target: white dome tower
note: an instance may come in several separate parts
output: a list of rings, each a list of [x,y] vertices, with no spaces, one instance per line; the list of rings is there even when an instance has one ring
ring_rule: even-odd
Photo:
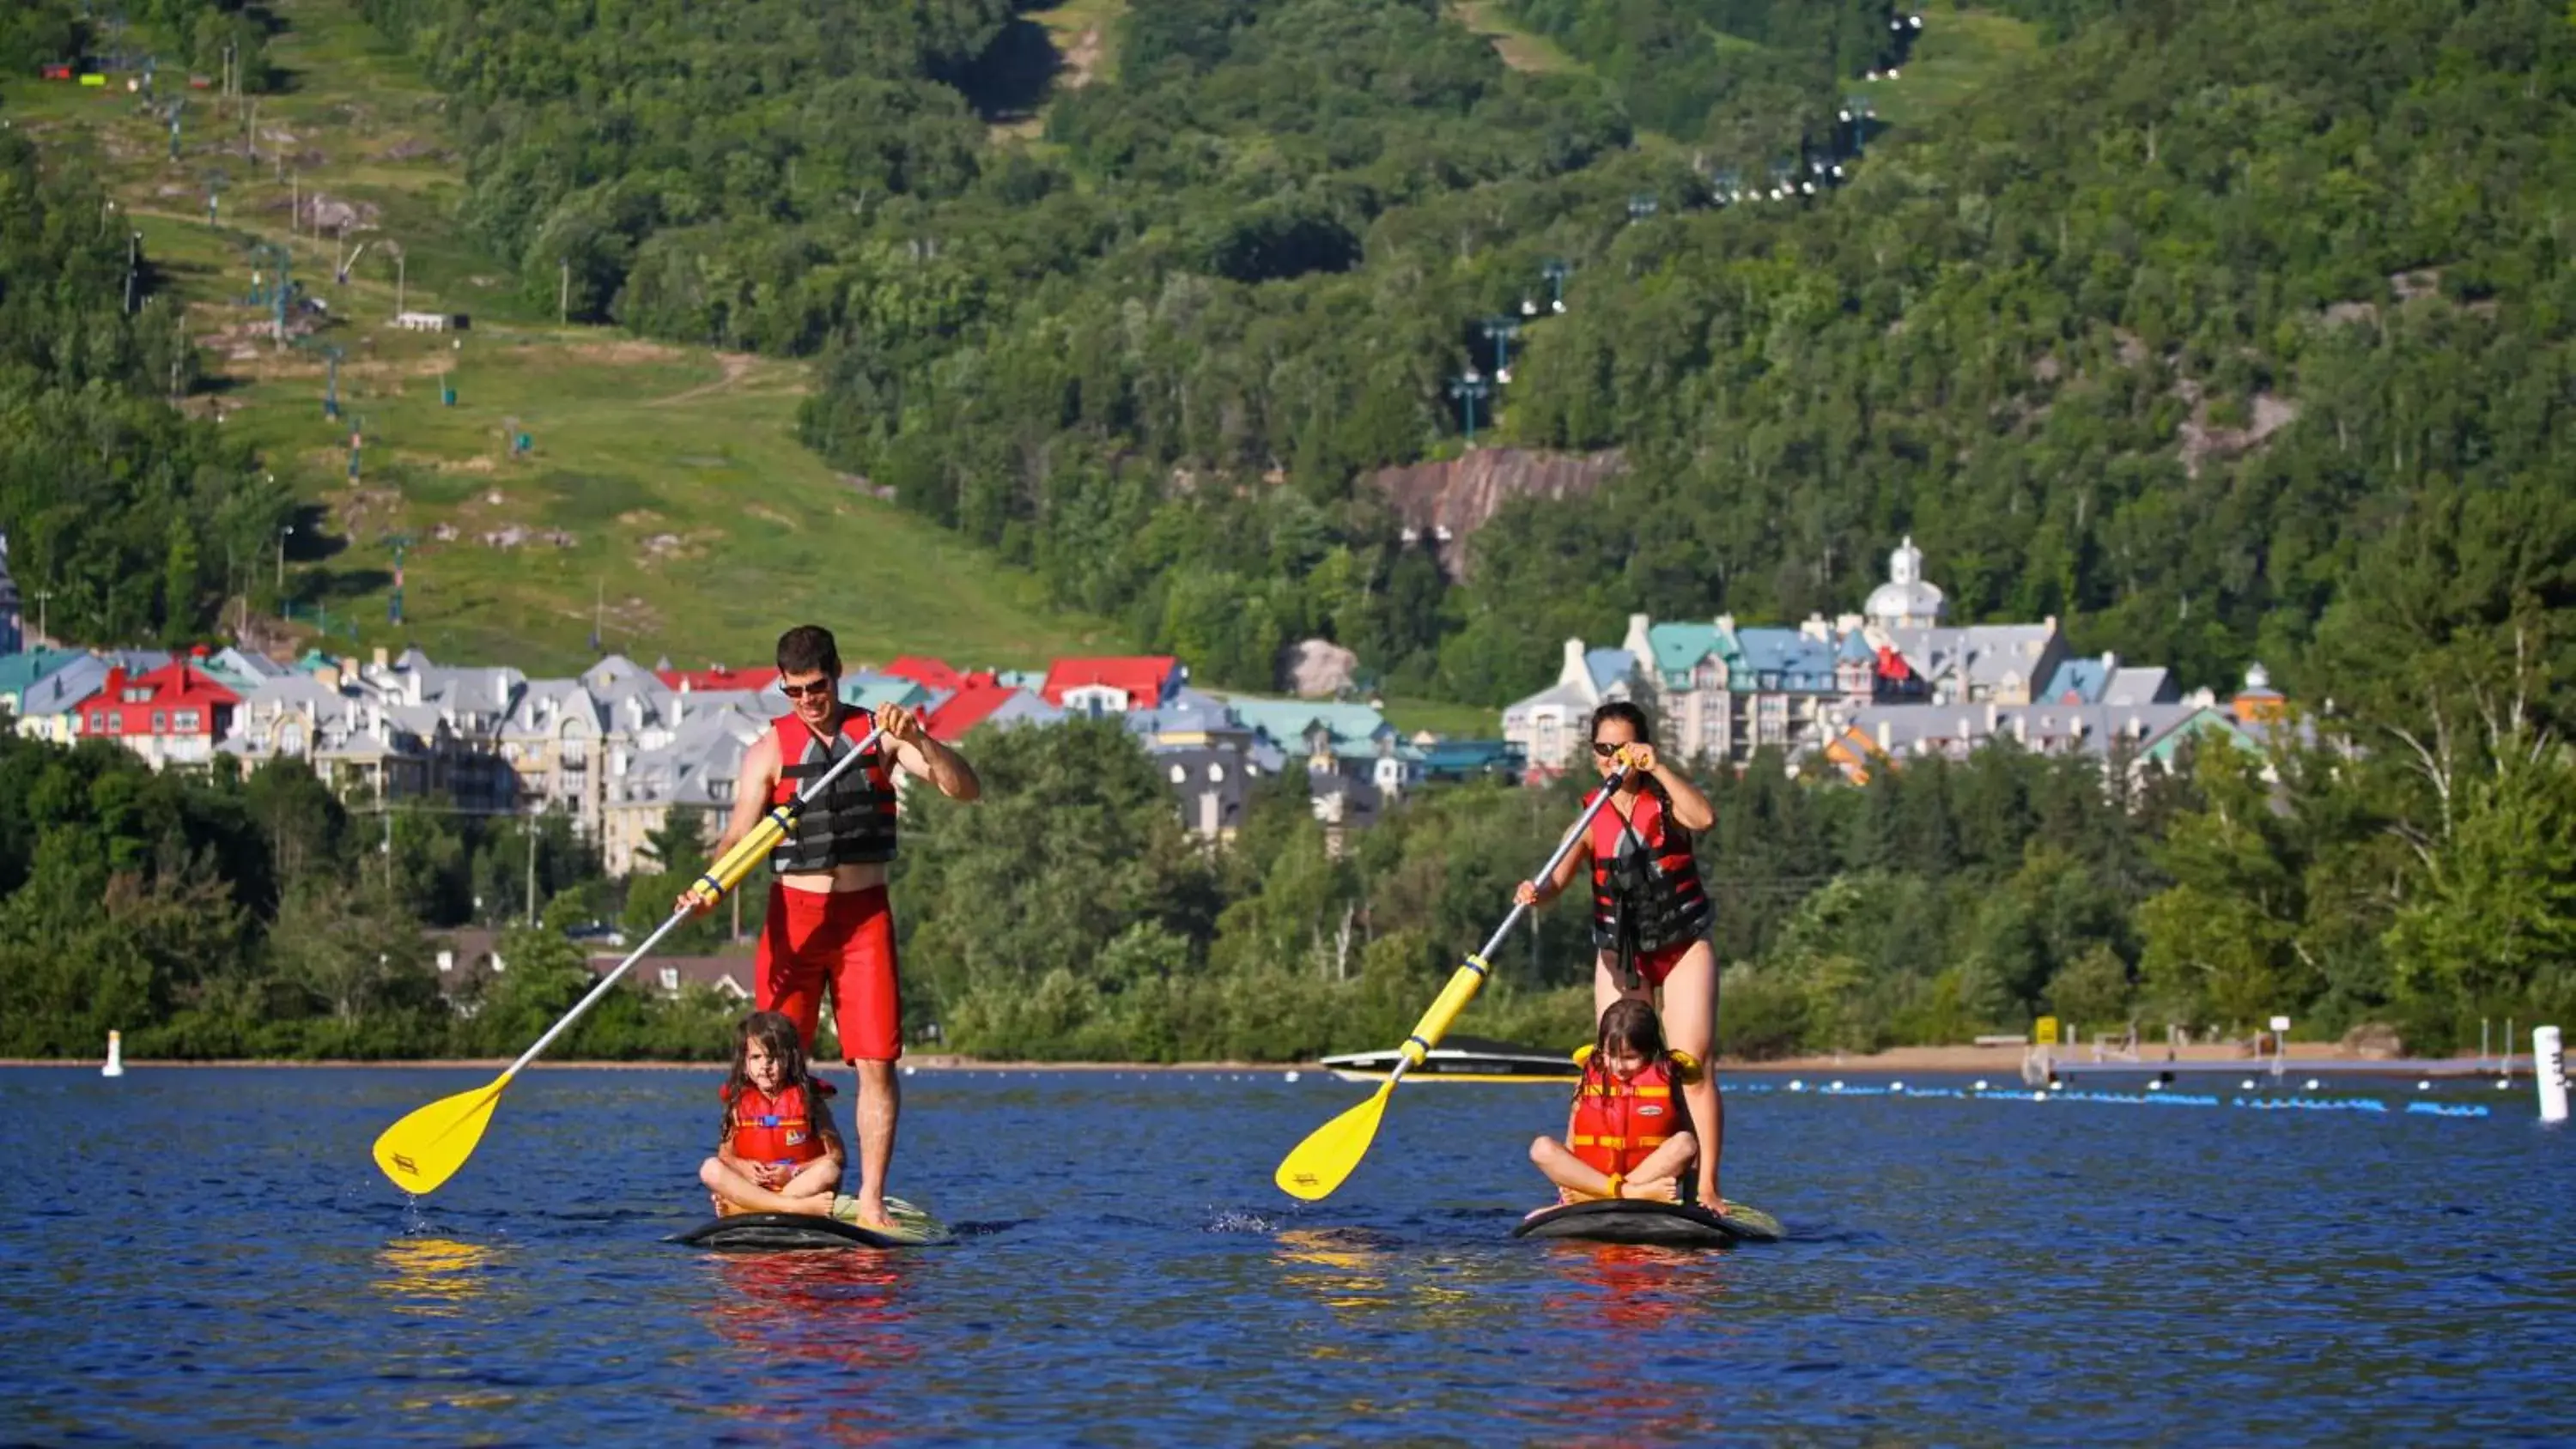
[[[1870,623],[1884,629],[1935,627],[1946,618],[1946,601],[1942,591],[1922,578],[1923,553],[1913,545],[1909,534],[1890,556],[1889,581],[1871,592],[1864,609]]]

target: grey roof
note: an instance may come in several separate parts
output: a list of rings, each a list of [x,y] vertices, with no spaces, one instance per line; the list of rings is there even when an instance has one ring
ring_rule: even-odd
[[[2179,704],[2109,705],[2064,705],[2052,701],[2025,706],[1981,703],[1909,703],[1866,706],[1852,712],[1850,726],[1896,759],[1935,753],[1957,758],[1986,743],[2010,739],[2035,752],[2108,755],[2119,741],[2141,749],[2199,712],[2199,707]]]
[[[2170,675],[2170,671],[2162,667],[2123,667],[2113,671],[2105,684],[2101,698],[2103,703],[2117,705],[2150,704],[2172,704],[2179,700],[2180,692]]]
[[[1796,628],[1772,627],[1738,628],[1735,637],[1741,653],[1741,662],[1730,674],[1730,688],[1738,692],[1775,691],[1819,693],[1836,692],[1837,647],[1828,639],[1818,638]]]
[[[729,691],[723,696],[697,696],[667,745],[637,752],[611,787],[616,803],[657,803],[718,809],[730,806],[747,747],[770,729],[769,717],[755,710],[730,703],[707,709],[706,700],[719,697],[756,698],[747,694]],[[715,787],[719,781],[726,787],[720,794]]]
[[[1631,652],[1623,648],[1593,648],[1584,653],[1584,664],[1596,688],[1606,693],[1630,678],[1637,671],[1638,661]]]
[[[364,666],[359,674],[369,687],[387,696],[399,695],[409,702],[437,707],[454,715],[474,715],[494,722],[508,713],[526,685],[526,675],[510,666],[437,666],[417,649],[409,649],[388,668]]]
[[[68,714],[104,684],[111,666],[107,661],[85,655],[40,679],[25,691],[18,713],[22,719]]]
[[[1191,732],[1242,732],[1246,726],[1224,705],[1211,701],[1184,707],[1178,704],[1156,708],[1128,710],[1120,718],[1129,732],[1150,738],[1165,734]]]
[[[2044,689],[2034,691],[2034,698],[2057,703],[2100,703],[2112,669],[2103,658],[2087,658],[2069,659],[2060,664]]]
[[[1033,690],[1023,688],[1016,691],[982,721],[983,725],[1004,726],[1030,724],[1046,725],[1061,722],[1068,714],[1063,708],[1049,704]]]
[[[99,652],[112,665],[123,668],[131,676],[149,673],[167,666],[174,657],[169,651],[142,649],[110,649]]]
[[[1974,687],[1992,687],[2010,677],[2025,681],[2036,692],[2048,681],[2035,677],[2047,663],[2048,646],[2058,637],[2054,624],[2003,624],[1956,627],[1885,628],[1884,633],[1918,675],[1936,687],[1947,678]]]

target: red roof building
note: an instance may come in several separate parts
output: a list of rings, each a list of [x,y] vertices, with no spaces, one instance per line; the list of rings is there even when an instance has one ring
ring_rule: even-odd
[[[913,681],[935,691],[955,691],[970,678],[990,676],[964,675],[942,660],[933,657],[908,655],[896,658],[878,671],[883,674]]]
[[[1178,660],[1171,656],[1065,658],[1052,663],[1040,692],[1047,703],[1078,713],[1120,712],[1158,707],[1180,688],[1183,676]]]
[[[712,664],[704,670],[656,669],[653,674],[668,688],[690,692],[760,691],[775,679],[775,669],[764,667],[734,668]]]
[[[119,667],[110,670],[100,688],[77,706],[73,714],[76,734],[113,739],[142,756],[157,769],[170,764],[202,764],[211,760],[215,743],[230,731],[239,696],[204,672],[199,664],[183,658],[136,676]]]
[[[924,725],[932,737],[944,743],[956,743],[1021,691],[1000,683],[989,673],[977,673],[960,678],[952,693],[925,712]]]

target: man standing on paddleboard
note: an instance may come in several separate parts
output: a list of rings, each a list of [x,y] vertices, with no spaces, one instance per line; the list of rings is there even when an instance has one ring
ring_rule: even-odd
[[[857,1069],[858,1219],[867,1226],[886,1225],[885,1193],[900,1107],[895,1063],[902,1051],[894,923],[886,891],[887,869],[898,843],[894,769],[929,780],[948,798],[969,802],[981,795],[978,777],[959,753],[930,737],[915,713],[891,702],[871,713],[846,706],[837,695],[841,666],[833,636],[820,626],[803,625],[783,633],[776,648],[779,683],[792,708],[746,750],[730,822],[711,854],[717,859],[761,824],[763,816],[881,729],[862,762],[841,775],[797,817],[797,828],[771,852],[775,873],[756,959],[756,1007],[788,1015],[811,1052],[827,984],[843,1056]],[[695,886],[677,900],[681,909],[704,910],[715,897]]]

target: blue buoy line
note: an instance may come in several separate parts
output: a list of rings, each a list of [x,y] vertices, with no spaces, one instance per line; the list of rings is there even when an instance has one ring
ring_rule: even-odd
[[[2358,1096],[2334,1097],[2309,1095],[2273,1097],[2195,1093],[2157,1087],[2134,1093],[2070,1088],[2060,1081],[2045,1089],[2020,1085],[1992,1086],[1981,1080],[1972,1087],[1920,1086],[1898,1083],[1861,1085],[1838,1079],[1815,1083],[1795,1077],[1787,1082],[1727,1082],[1723,1090],[1730,1096],[1782,1094],[1833,1097],[1965,1100],[2026,1103],[2063,1102],[2131,1106],[2241,1109],[2267,1112],[2354,1113],[2390,1115],[2392,1106],[2382,1098]],[[2404,1103],[2404,1115],[2443,1118],[2489,1118],[2495,1114],[2488,1105],[2414,1101]]]

